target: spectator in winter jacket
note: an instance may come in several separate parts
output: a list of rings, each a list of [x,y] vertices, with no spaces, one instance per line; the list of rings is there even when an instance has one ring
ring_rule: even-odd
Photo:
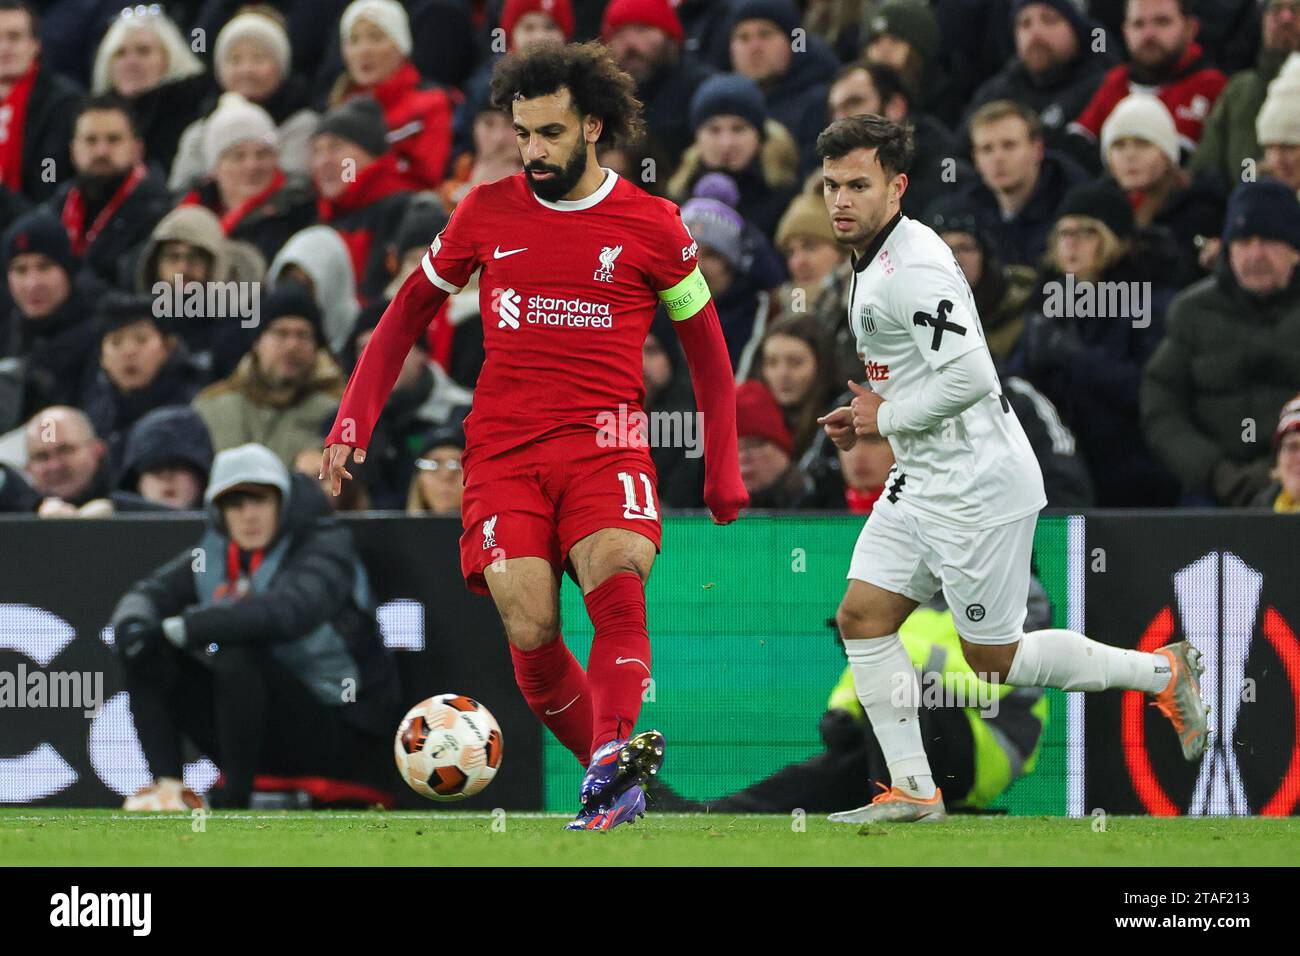
[[[1136,90],[1154,91],[1174,117],[1182,153],[1188,157],[1195,151],[1211,109],[1228,80],[1221,71],[1206,65],[1201,47],[1194,41],[1200,24],[1190,11],[1192,0],[1127,0],[1123,34],[1131,61],[1109,71],[1090,102],[1070,127],[1070,131],[1096,144],[1106,119],[1122,99]]]
[[[154,228],[135,261],[134,290],[166,304],[174,322],[173,331],[185,344],[187,350],[208,381],[228,376],[251,345],[255,333],[254,317],[240,313],[238,303],[249,301],[266,268],[260,253],[251,245],[226,238],[214,213],[199,205],[185,205],[172,210]],[[207,294],[217,289],[234,289],[234,295],[223,295],[220,300]],[[177,290],[181,292],[178,309]]]
[[[1300,203],[1291,189],[1278,181],[1265,179],[1239,186],[1229,201],[1223,237],[1225,252],[1216,274],[1182,291],[1170,305],[1167,334],[1145,369],[1142,391],[1142,424],[1148,443],[1195,499],[1233,506],[1249,504],[1267,484],[1272,458],[1253,436],[1269,434],[1278,422],[1278,410],[1295,392],[1300,376]]]
[[[731,5],[730,46],[731,68],[738,74],[751,80],[762,89],[768,114],[790,132],[800,147],[801,171],[804,175],[818,165],[815,148],[816,137],[826,124],[825,110],[827,85],[838,64],[833,51],[818,36],[805,36],[805,47],[796,53],[792,44],[793,32],[799,28],[800,12],[793,0],[737,0]]]
[[[336,407],[343,385],[340,371],[325,345],[319,312],[308,289],[297,283],[283,281],[262,301],[260,320],[252,347],[230,377],[207,387],[196,398],[192,405],[204,420],[218,452],[253,440],[272,449],[289,468],[300,450],[319,442],[321,421]]]
[[[930,114],[949,129],[958,123],[968,93],[940,65],[940,56],[944,53],[939,25],[935,11],[927,0],[885,0],[878,4],[869,5],[862,22],[859,40],[863,59],[892,67],[900,73],[910,91],[915,112]]]
[[[412,40],[406,10],[395,0],[354,0],[344,12],[339,25],[345,71],[331,93],[330,106],[337,106],[357,97],[372,98],[380,104],[391,151],[408,164],[410,176],[423,188],[434,189],[444,180],[451,156],[452,118],[459,96],[426,83],[410,60]]]
[[[1144,444],[1138,413],[1141,372],[1163,335],[1165,312],[1172,290],[1157,279],[1133,245],[1135,230],[1132,211],[1124,195],[1112,182],[1081,183],[1065,196],[1051,237],[1045,267],[1037,284],[1037,299],[1025,319],[1025,331],[1007,366],[1010,373],[1023,376],[1052,401],[1075,436],[1096,488],[1097,502],[1101,507],[1162,507],[1178,503],[1178,485]]]
[[[1254,500],[1253,505],[1271,508],[1275,513],[1300,514],[1300,394],[1290,400],[1280,411],[1278,424],[1273,434],[1272,449],[1275,456],[1275,466],[1269,475],[1272,481]]]
[[[232,239],[246,242],[257,248],[265,261],[271,261],[291,235],[316,222],[316,196],[307,175],[285,171],[279,159],[275,124],[268,113],[236,92],[223,93],[219,106],[202,122],[200,141],[203,173],[177,205],[201,205],[218,215],[222,232]]]
[[[1015,54],[997,74],[981,84],[967,106],[966,119],[983,104],[999,100],[1016,100],[1038,113],[1046,147],[1059,151],[1077,150],[1075,156],[1092,168],[1096,165],[1095,154],[1081,147],[1067,132],[1067,125],[1083,111],[1115,60],[1112,54],[1095,50],[1094,31],[1099,26],[1085,16],[1075,0],[1016,0],[1011,4]],[[969,144],[963,131],[963,151],[968,151]]]
[[[171,203],[163,179],[143,163],[144,147],[130,106],[120,98],[111,95],[91,97],[75,116],[71,153],[76,176],[61,186],[44,207],[62,221],[74,254],[82,261],[76,282],[88,298],[94,298],[107,287],[122,284],[124,260],[130,251],[146,240],[156,223],[165,215]]]
[[[460,515],[463,490],[461,462],[465,444],[464,434],[459,425],[438,428],[424,436],[414,462],[414,470],[405,504],[405,512],[410,515]]]
[[[1258,140],[1263,157],[1263,172],[1282,181],[1300,193],[1300,53],[1292,53],[1279,74],[1269,85],[1268,92],[1257,119],[1256,127]],[[1300,6],[1296,18],[1300,22]]]
[[[309,106],[310,93],[305,79],[290,72],[293,52],[283,20],[277,10],[265,5],[246,9],[229,20],[217,35],[213,53],[214,70],[220,90],[236,93],[264,110],[271,121],[273,143],[281,170],[288,175],[307,176],[308,141],[319,117]],[[190,187],[193,181],[213,172],[210,162],[205,159],[205,126],[220,103],[215,94],[204,102],[200,117],[183,131],[167,184],[172,192],[179,193]]]
[[[785,423],[780,407],[766,386],[759,381],[749,379],[736,387],[737,429],[741,478],[750,497],[750,509],[797,509],[809,503],[814,493],[813,483],[793,459],[793,439]]]
[[[962,183],[975,174],[967,161],[959,157],[962,151],[947,128],[933,117],[911,110],[914,97],[897,71],[883,64],[860,61],[842,67],[831,83],[828,94],[828,112],[831,121],[854,115],[872,112],[898,123],[911,122],[916,146],[916,156],[909,171],[908,186],[901,199],[903,214],[913,218],[920,217],[932,201],[953,191],[953,183]],[[820,185],[820,168],[815,171]]]
[[[0,403],[0,432],[8,431],[40,408],[55,404],[77,404],[94,366],[98,339],[86,301],[72,283],[77,267],[63,226],[41,209],[22,216],[5,234],[3,252],[9,295],[14,305],[0,326],[0,359],[16,359],[13,367],[0,372],[8,400]]]
[[[645,104],[644,115],[649,135],[649,151],[667,156],[668,166],[659,173],[665,179],[671,175],[679,158],[692,143],[695,135],[682,104],[689,103],[700,85],[710,74],[710,69],[696,58],[681,54],[685,33],[670,0],[612,0],[605,9],[601,23],[601,38],[609,47],[618,65],[636,81],[638,98]]]
[[[310,226],[295,235],[282,247],[266,273],[266,287],[272,292],[282,280],[291,280],[301,283],[310,289],[317,307],[321,313],[326,340],[333,354],[342,355],[353,331],[360,309],[348,245],[338,231],[328,226]]]
[[[114,645],[124,668],[134,723],[154,782],[124,803],[127,810],[176,810],[202,803],[182,782],[182,740],[187,738],[220,767],[225,785],[209,797],[216,807],[248,807],[258,774],[339,779],[373,788],[363,802],[379,799],[392,771],[379,760],[400,708],[394,666],[380,638],[369,581],[347,530],[333,523],[325,497],[307,476],[291,476],[280,460],[262,446],[246,445],[217,454],[206,494],[207,522],[201,539],[129,590],[113,611]]]
[[[969,198],[958,193],[940,199],[926,209],[926,221],[950,248],[972,290],[988,348],[996,360],[1005,360],[1019,339],[1023,328],[1023,310],[1034,288],[1036,271],[1024,265],[1004,264],[987,238],[974,205]]]
[[[766,329],[759,346],[753,376],[765,385],[781,410],[783,419],[792,439],[790,454],[799,461],[808,453],[821,433],[817,419],[833,407],[832,400],[841,389],[834,375],[835,364],[820,324],[811,316],[792,315],[780,319]]]
[[[113,93],[127,101],[134,115],[138,134],[143,146],[142,159],[166,174],[175,156],[182,133],[198,114],[209,82],[202,64],[175,22],[156,4],[150,7],[126,7],[112,24],[98,46],[93,66],[91,92],[96,96]]]
[[[101,337],[98,372],[84,391],[80,406],[85,409],[97,433],[108,445],[111,464],[116,475],[122,464],[128,432],[139,419],[153,409],[171,405],[188,405],[202,385],[201,374],[172,330],[175,320],[160,318],[154,314],[154,297],[110,293],[99,304],[96,321]]]
[[[25,2],[10,0],[0,4],[0,173],[0,208],[16,209],[46,200],[72,168],[67,146],[72,139],[72,118],[83,94],[75,84],[40,63],[41,43],[33,9]]]
[[[196,412],[188,406],[167,406],[150,411],[139,419],[131,429],[126,441],[119,482],[121,492],[138,494],[144,500],[179,510],[194,510],[202,507],[202,501],[213,459],[213,450],[206,426]]]
[[[994,101],[979,108],[971,117],[970,128],[974,162],[980,179],[962,191],[975,207],[978,220],[1003,262],[1036,267],[1045,249],[1047,236],[1056,220],[1057,209],[1065,191],[1087,178],[1086,171],[1064,155],[1045,150],[1041,125],[1036,112],[1013,101]]]
[[[783,126],[768,117],[762,90],[754,82],[742,76],[720,75],[709,78],[697,90],[688,110],[696,138],[668,183],[668,195],[680,204],[690,197],[697,180],[712,171],[728,174],[739,186],[738,212],[769,239],[785,209],[798,190],[799,153],[797,145]]]
[[[1103,125],[1101,142],[1104,165],[1130,200],[1138,228],[1155,232],[1175,257],[1173,273],[1166,276],[1166,281],[1181,287],[1205,275],[1200,265],[1201,250],[1207,241],[1215,240],[1223,225],[1224,202],[1208,173],[1193,179],[1178,166],[1179,150],[1174,120],[1162,102],[1152,94],[1138,92],[1123,99]]]
[[[398,229],[411,193],[424,187],[411,173],[406,161],[389,150],[383,115],[376,101],[359,96],[329,111],[321,120],[311,141],[311,174],[319,195],[318,219],[340,233],[348,247],[354,278],[364,298],[376,295],[386,282],[383,270],[383,237]]]
[[[1257,133],[1257,118],[1265,101],[1269,85],[1278,74],[1289,56],[1300,51],[1300,8],[1291,0],[1267,0],[1263,10],[1261,45],[1255,67],[1232,74],[1204,125],[1201,139],[1191,165],[1194,172],[1213,172],[1226,190],[1241,181],[1248,160],[1257,162],[1262,159]]]
[[[523,166],[511,115],[485,103],[472,118],[472,145],[468,151],[461,152],[453,162],[451,172],[437,192],[448,209],[453,209],[476,184],[498,180],[522,171]]]

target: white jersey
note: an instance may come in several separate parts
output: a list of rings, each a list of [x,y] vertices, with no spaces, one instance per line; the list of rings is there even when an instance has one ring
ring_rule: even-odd
[[[855,259],[848,317],[872,388],[886,400],[910,397],[937,375],[937,369],[972,350],[987,350],[972,291],[949,247],[930,227],[900,215],[885,227],[863,256]],[[963,527],[992,527],[1035,513],[1046,504],[1041,470],[1020,424],[1000,390],[926,432],[887,435],[897,462],[884,488],[887,499],[921,519]]]

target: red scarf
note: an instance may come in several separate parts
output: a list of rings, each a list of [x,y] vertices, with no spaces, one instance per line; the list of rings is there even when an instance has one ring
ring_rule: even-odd
[[[37,65],[34,60],[27,72],[15,83],[0,105],[0,183],[14,193],[21,191],[23,141],[29,101],[37,71]]]
[[[225,235],[230,235],[247,215],[263,203],[283,186],[286,178],[282,170],[278,168],[268,186],[231,209],[224,211],[218,208],[206,207],[199,189],[192,190],[181,199],[177,206],[202,205],[220,215],[220,224]],[[220,193],[214,188],[215,194],[214,204],[220,204]]]
[[[849,487],[845,488],[845,498],[850,512],[855,515],[870,514],[876,502],[883,493],[884,485],[863,491]]]
[[[75,256],[83,257],[103,229],[135,190],[147,173],[144,164],[137,163],[89,228],[85,228],[85,201],[79,187],[73,186],[69,191],[64,203],[61,217]]]
[[[228,543],[226,559],[226,574],[227,580],[217,587],[214,593],[214,600],[241,598],[249,590],[251,579],[259,568],[266,552],[260,548],[252,552],[246,575],[241,572],[240,563],[240,549],[233,540]]]

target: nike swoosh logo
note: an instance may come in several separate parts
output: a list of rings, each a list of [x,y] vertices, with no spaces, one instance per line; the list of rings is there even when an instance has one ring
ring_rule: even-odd
[[[528,247],[524,247],[504,252],[501,251],[498,245],[494,250],[494,259],[501,259],[515,254],[521,252],[526,251]]]
[[[549,709],[545,711],[545,715],[557,715],[568,709],[571,705],[577,701],[581,695],[580,694],[575,696],[572,700],[562,707],[553,711]]]
[[[647,674],[651,673],[650,668],[645,663],[645,662],[635,658],[629,658],[617,657],[615,663],[619,665],[629,663],[637,663],[647,670]]]

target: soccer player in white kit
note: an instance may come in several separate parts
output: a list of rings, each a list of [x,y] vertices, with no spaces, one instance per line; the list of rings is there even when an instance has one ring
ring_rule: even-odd
[[[839,449],[851,448],[859,436],[882,435],[891,445],[897,461],[855,547],[837,620],[859,697],[889,767],[892,786],[865,806],[831,815],[835,822],[940,821],[947,817],[942,794],[933,781],[918,722],[919,682],[897,631],[912,610],[942,588],[971,668],[990,682],[1090,691],[1118,688],[1145,691],[1174,725],[1187,760],[1198,759],[1206,744],[1206,708],[1199,694],[1200,654],[1184,640],[1148,653],[1110,647],[1071,630],[1051,629],[1023,633],[1036,514],[1046,504],[1041,472],[1024,432],[1002,393],[968,283],[948,246],[933,230],[899,212],[914,148],[910,129],[872,114],[839,119],[821,133],[816,147],[823,162],[823,194],[837,242],[853,251],[853,275],[848,316],[871,389],[849,382],[856,398],[819,420]]]

